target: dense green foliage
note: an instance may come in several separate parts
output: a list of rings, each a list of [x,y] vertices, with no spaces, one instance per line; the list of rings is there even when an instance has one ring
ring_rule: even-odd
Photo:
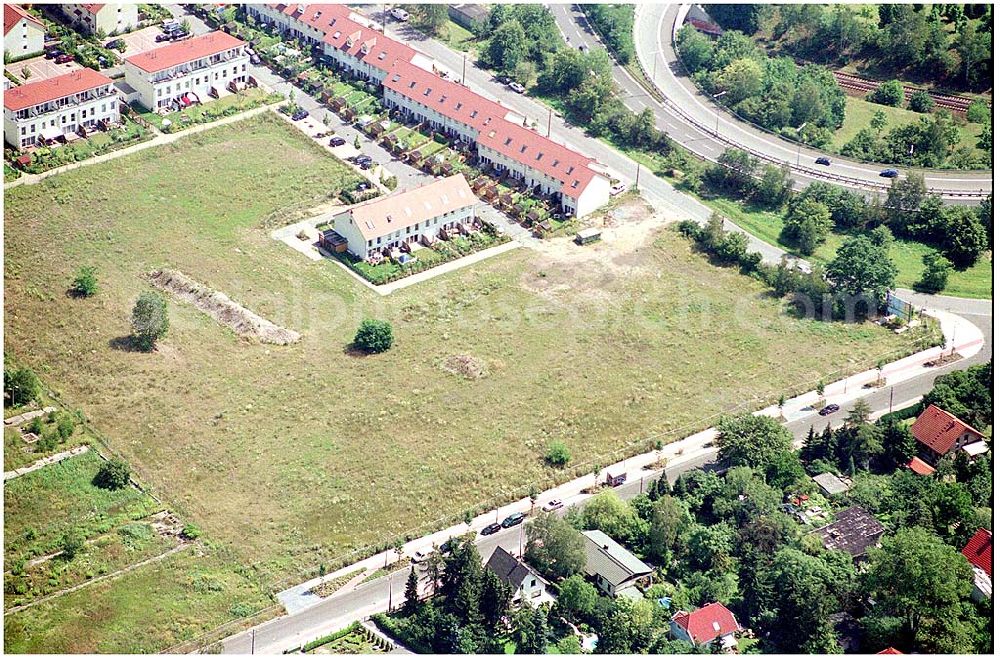
[[[563,467],[567,465],[571,458],[570,452],[564,442],[552,442],[545,456],[545,462],[551,466],[556,467]]]
[[[33,371],[27,367],[8,367],[5,361],[4,374],[4,391],[5,405],[21,406],[36,400],[41,393],[41,383]]]
[[[387,351],[392,345],[393,341],[392,327],[389,322],[375,319],[363,319],[357,331],[354,340],[354,347],[369,353],[379,353]]]
[[[96,294],[98,290],[96,274],[96,268],[89,266],[84,266],[79,269],[74,279],[70,288],[71,294],[78,297],[90,297]]]
[[[99,487],[109,490],[118,490],[123,489],[129,485],[130,475],[130,467],[124,460],[115,457],[103,463],[94,478],[94,484]]]
[[[169,320],[167,314],[166,300],[159,293],[148,291],[141,294],[135,304],[132,314],[133,339],[137,348],[143,351],[150,351],[155,347],[156,341],[166,335],[169,327]]]
[[[954,414],[981,431],[992,424],[993,406],[992,389],[993,385],[992,372],[992,361],[985,364],[974,366],[966,370],[952,372],[938,377],[932,390],[925,395],[924,403],[933,404]]]
[[[635,60],[635,46],[633,37],[634,7],[628,4],[581,4],[580,7],[609,48],[619,62],[627,64]]]

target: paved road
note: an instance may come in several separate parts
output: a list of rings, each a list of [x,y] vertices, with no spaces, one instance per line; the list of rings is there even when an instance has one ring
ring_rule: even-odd
[[[718,154],[727,146],[736,145],[769,160],[791,164],[798,179],[835,176],[853,180],[838,183],[853,188],[859,184],[870,189],[887,187],[886,179],[878,177],[878,172],[891,165],[859,163],[835,155],[830,167],[815,164],[815,159],[824,154],[818,150],[798,146],[740,120],[723,110],[711,99],[700,93],[684,72],[673,48],[673,32],[676,20],[686,15],[688,5],[670,4],[638,5],[635,26],[636,49],[640,62],[657,87],[668,99],[667,106],[677,118],[688,124],[688,128],[677,132],[678,139],[685,140],[695,131],[706,138],[697,144],[703,155]],[[953,191],[967,194],[992,193],[992,172],[923,170],[928,187],[940,191]],[[561,14],[560,25],[565,24],[571,11],[566,5],[553,5],[553,13]],[[667,127],[668,132],[676,130],[672,125]]]

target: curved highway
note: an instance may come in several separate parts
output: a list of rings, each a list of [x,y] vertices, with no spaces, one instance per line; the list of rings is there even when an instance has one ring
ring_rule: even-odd
[[[649,106],[654,112],[658,127],[699,157],[714,161],[728,147],[742,148],[764,161],[789,165],[798,190],[814,180],[823,180],[853,189],[884,193],[890,182],[877,174],[883,167],[832,157],[833,163],[830,167],[815,164],[815,159],[823,154],[817,150],[791,143],[736,118],[699,92],[685,75],[673,49],[673,30],[680,25],[689,5],[646,5],[636,7],[635,37],[638,59],[649,80],[655,80],[656,89],[662,97],[655,97],[621,66],[613,66],[613,75],[623,93],[623,100],[630,109],[638,112]],[[981,197],[992,193],[992,172],[922,170],[929,189],[941,195],[950,203],[976,203]],[[572,5],[560,4],[549,6],[568,43],[575,47],[598,47],[600,43],[582,14]]]

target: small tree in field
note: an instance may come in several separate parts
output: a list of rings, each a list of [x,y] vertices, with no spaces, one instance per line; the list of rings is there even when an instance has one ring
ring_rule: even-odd
[[[564,443],[560,442],[554,442],[549,448],[545,458],[546,463],[554,467],[563,467],[569,463],[571,455],[568,449]]]
[[[94,484],[104,489],[113,490],[119,490],[128,486],[130,475],[130,469],[127,463],[119,458],[112,458],[101,466],[97,474],[94,479]]]
[[[10,404],[16,406],[24,405],[36,399],[41,394],[41,385],[37,377],[30,368],[24,367],[10,370],[5,369],[4,376],[4,397],[9,399]]]
[[[392,345],[393,341],[393,337],[391,325],[386,321],[370,319],[366,319],[362,321],[356,334],[354,341],[355,346],[360,349],[370,353],[379,353],[387,351]]]
[[[84,548],[84,538],[79,532],[72,530],[65,533],[60,540],[59,547],[63,553],[62,556],[67,560],[71,560]]]
[[[89,266],[84,266],[79,269],[70,289],[72,294],[77,297],[89,297],[95,295],[98,290],[98,286],[96,276],[96,268]]]
[[[151,351],[155,346],[156,341],[166,335],[169,325],[166,303],[163,297],[157,293],[148,291],[141,294],[133,308],[132,317],[133,336],[138,349],[145,351]]]

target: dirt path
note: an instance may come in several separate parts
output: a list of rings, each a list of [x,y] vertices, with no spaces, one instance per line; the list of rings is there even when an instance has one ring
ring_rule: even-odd
[[[4,472],[4,483],[10,480],[42,468],[49,465],[54,464],[71,457],[85,453],[90,449],[89,445],[83,445],[72,449],[43,458],[29,466],[16,469],[8,472]]]

